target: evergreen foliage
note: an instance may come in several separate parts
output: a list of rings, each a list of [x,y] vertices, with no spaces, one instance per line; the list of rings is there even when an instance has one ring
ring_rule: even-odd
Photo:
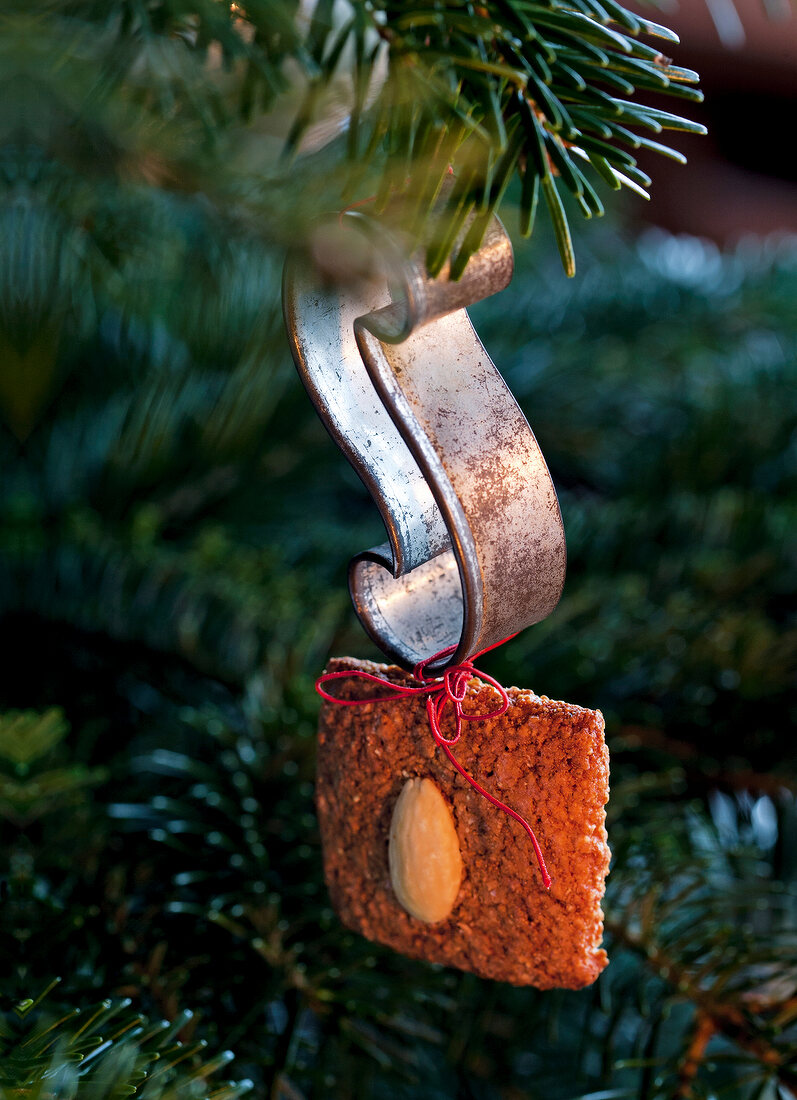
[[[648,148],[682,160],[681,154],[655,139],[665,129],[701,132],[702,126],[644,101],[653,93],[699,102],[695,72],[674,65],[648,37],[670,48],[678,36],[611,0],[503,0],[487,8],[458,0],[422,5],[356,0],[344,13],[329,0],[316,3],[311,19],[284,0],[253,0],[245,6],[202,0],[187,7],[181,0],[35,1],[23,11],[1,9],[3,40],[0,69],[14,107],[2,123],[4,184],[32,222],[15,228],[23,264],[33,240],[51,238],[49,263],[27,271],[26,298],[33,309],[53,263],[90,299],[98,284],[117,298],[146,290],[146,283],[127,284],[123,260],[163,237],[168,247],[181,212],[177,196],[204,191],[217,215],[244,221],[249,234],[300,235],[309,215],[375,194],[375,209],[427,247],[430,270],[437,272],[453,249],[453,274],[460,272],[514,176],[522,178],[521,227],[531,233],[540,190],[556,229],[564,266],[573,273],[573,248],[559,184],[572,194],[586,218],[604,212],[595,185],[644,193],[651,180],[637,167],[633,149]],[[345,139],[320,161],[295,157],[344,129]],[[442,206],[434,204],[453,164],[458,175]],[[51,328],[34,325],[43,355],[55,337]],[[24,102],[25,127],[18,135],[15,108]],[[72,312],[75,296],[67,294],[56,313]],[[463,240],[461,232],[473,211],[478,212]]]
[[[0,1094],[5,1098],[24,1096],[28,1100],[71,1100],[78,1095],[88,1100],[115,1100],[134,1095],[152,1100],[236,1100],[251,1090],[251,1082],[208,1084],[207,1079],[233,1058],[229,1050],[212,1061],[200,1058],[205,1044],[180,1041],[179,1034],[190,1023],[191,1013],[180,1013],[174,1022],[163,1021],[154,1025],[127,1010],[130,1002],[106,1000],[83,1011],[73,1008],[59,1014],[48,1011],[46,997],[58,983],[54,982],[38,996],[26,999],[0,1011]]]
[[[353,1097],[552,1096],[788,1096],[797,1064],[794,750],[782,735],[795,722],[789,689],[794,663],[793,389],[795,249],[788,243],[745,247],[726,257],[696,242],[649,234],[631,248],[609,233],[584,242],[586,272],[576,284],[555,277],[554,247],[525,258],[498,314],[484,304],[477,322],[535,425],[561,491],[571,555],[568,587],[557,615],[490,657],[490,670],[505,679],[606,709],[613,761],[610,833],[615,856],[606,907],[610,967],[594,989],[578,994],[517,990],[407,961],[342,930],[326,899],[312,799],[315,711],[312,682],[328,651],[369,652],[342,590],[347,557],[377,534],[372,504],[327,440],[297,383],[285,386],[253,458],[248,442],[217,461],[226,478],[192,510],[171,518],[180,478],[188,500],[213,464],[193,476],[178,448],[154,479],[133,480],[124,510],[113,493],[46,522],[18,497],[4,500],[3,551],[29,595],[47,574],[42,548],[66,563],[33,609],[7,603],[0,791],[5,877],[3,968],[18,1000],[63,973],[61,1002],[84,1007],[105,996],[130,997],[137,1012],[175,1020],[189,1006],[214,1048],[232,1047],[260,1095]],[[88,382],[72,413],[85,439],[97,406]],[[93,572],[84,571],[85,517],[91,516]]]
[[[690,125],[632,98],[658,89],[693,99],[692,78],[645,43],[654,27],[610,1],[352,6],[344,16],[322,1],[311,19],[276,0],[227,7],[212,0],[42,0],[0,7],[0,218],[0,621],[5,644],[0,685],[0,951],[5,995],[0,1023],[0,1091],[19,1097],[238,1097],[249,1084],[205,1082],[228,1056],[206,1057],[196,1036],[236,1053],[259,1096],[513,1100],[519,1096],[786,1097],[797,1088],[796,753],[783,734],[795,724],[794,384],[796,255],[793,243],[750,244],[725,257],[698,242],[651,236],[630,247],[609,231],[585,241],[586,274],[567,285],[556,265],[572,256],[559,187],[597,214],[587,170],[611,185],[645,184],[633,162],[634,132]],[[282,247],[319,211],[373,195],[409,236],[426,243],[431,266],[464,261],[489,210],[512,199],[527,230],[541,189],[555,224],[501,301],[480,307],[477,325],[531,418],[561,492],[571,556],[568,589],[556,615],[489,660],[502,679],[606,710],[613,757],[611,836],[615,856],[606,908],[611,967],[591,991],[539,995],[408,961],[343,931],[326,901],[312,798],[316,676],[329,651],[367,652],[342,584],[349,555],[378,538],[372,504],[327,440],[290,370],[278,311]],[[434,204],[452,161],[457,175],[441,206]]]

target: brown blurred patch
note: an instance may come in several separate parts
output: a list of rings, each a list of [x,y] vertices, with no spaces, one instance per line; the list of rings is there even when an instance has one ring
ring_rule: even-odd
[[[681,37],[681,45],[670,50],[677,64],[698,70],[706,102],[699,107],[662,96],[657,105],[705,123],[709,136],[670,135],[671,143],[688,156],[687,169],[652,154],[638,156],[641,165],[654,179],[650,202],[638,216],[676,232],[691,232],[726,244],[748,232],[763,234],[779,230],[797,232],[797,159],[793,153],[792,120],[797,109],[797,6],[789,0],[682,0],[679,5],[653,16],[673,28]],[[630,7],[651,18],[650,6],[630,3]]]

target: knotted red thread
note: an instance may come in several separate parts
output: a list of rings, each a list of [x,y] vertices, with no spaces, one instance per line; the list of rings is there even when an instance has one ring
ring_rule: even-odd
[[[486,800],[518,822],[529,836],[540,868],[544,887],[549,890],[551,881],[540,846],[530,825],[520,814],[488,792],[461,765],[452,752],[452,747],[460,740],[463,721],[482,721],[505,714],[509,706],[509,697],[505,688],[492,677],[475,669],[473,662],[484,654],[502,644],[502,641],[484,649],[465,661],[446,670],[441,677],[429,677],[426,673],[427,666],[452,654],[457,647],[451,646],[418,663],[413,670],[413,678],[420,683],[417,687],[395,684],[388,680],[362,670],[340,671],[322,674],[316,682],[316,691],[326,700],[342,706],[354,706],[391,701],[397,698],[425,695],[428,720],[434,740],[443,750],[456,771]],[[462,705],[466,696],[468,680],[475,676],[490,684],[502,698],[498,709],[486,713],[472,714],[464,712]],[[363,699],[344,700],[329,694],[322,685],[331,681],[346,678],[356,678],[378,684],[389,689],[390,695],[368,697]],[[455,717],[455,728],[453,737],[446,738],[441,727],[443,713],[449,703],[453,706]]]

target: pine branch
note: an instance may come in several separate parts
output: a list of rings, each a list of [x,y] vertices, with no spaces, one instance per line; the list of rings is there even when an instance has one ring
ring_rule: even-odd
[[[792,1090],[797,1090],[797,1051],[792,1044],[784,1049],[769,1041],[764,1027],[754,1025],[749,1013],[740,1008],[737,996],[725,997],[716,995],[710,986],[706,989],[704,973],[697,979],[692,969],[682,965],[652,939],[635,930],[624,920],[616,920],[609,917],[605,923],[606,931],[619,943],[633,950],[655,974],[664,979],[678,995],[688,999],[698,1008],[698,1020],[694,1036],[680,1064],[682,1085],[693,1080],[706,1057],[708,1044],[714,1034],[721,1033],[754,1057],[756,1061],[774,1073],[782,1084]]]
[[[676,1029],[672,1029],[665,1048],[653,1038],[640,1057],[624,1062],[644,1071],[658,1069],[655,1085],[649,1081],[651,1095],[702,1095],[712,1079],[712,1063],[725,1065],[742,1097],[770,1079],[792,1089],[797,1083],[797,1036],[784,1003],[793,999],[797,986],[793,892],[771,878],[764,860],[738,845],[741,821],[727,844],[697,804],[678,813],[648,783],[646,791],[631,782],[629,807],[641,795],[647,803],[643,816],[634,822],[634,809],[623,816],[627,827],[613,829],[615,864],[608,884],[606,930],[613,944],[616,965],[620,948],[628,949],[648,976],[636,975],[651,1021],[675,1016],[677,1005],[685,1006]],[[620,1006],[629,993],[629,976],[614,978],[607,972],[607,1004]],[[680,1030],[676,1057],[672,1030]],[[623,782],[619,785],[620,804],[624,803]]]
[[[18,65],[31,81],[58,64],[60,88],[52,90],[54,113],[68,116],[79,137],[58,151],[63,162],[95,178],[122,171],[169,189],[204,190],[221,206],[242,205],[269,219],[272,233],[285,237],[308,217],[315,187],[340,204],[375,194],[374,211],[427,247],[429,268],[435,274],[451,254],[454,279],[480,243],[490,213],[500,208],[512,179],[520,180],[522,232],[532,233],[538,188],[543,191],[568,275],[574,272],[572,243],[562,188],[588,219],[604,212],[594,184],[644,193],[650,181],[637,167],[634,151],[644,147],[683,160],[680,153],[636,130],[702,133],[704,127],[645,102],[650,92],[696,103],[696,73],[677,66],[646,38],[677,42],[673,33],[613,2],[554,0],[436,0],[419,8],[412,0],[355,0],[342,24],[333,4],[318,3],[308,26],[302,24],[289,0],[251,0],[243,8],[199,0],[187,15],[181,0],[95,2],[73,0],[36,35],[38,58],[30,57],[30,27],[17,26]],[[292,116],[280,159],[268,143],[255,169],[228,154],[240,141],[240,122],[267,129]],[[295,161],[304,143],[329,140],[329,125],[320,139],[313,134],[330,109],[345,164],[341,173],[310,159]],[[438,202],[452,164],[458,185]],[[302,172],[308,199],[296,194],[295,173]],[[50,65],[43,71],[41,56],[50,52]],[[292,206],[290,226],[281,225]]]
[[[45,817],[73,812],[87,791],[96,787],[108,777],[103,769],[86,767],[81,765],[45,767],[42,758],[47,757],[60,743],[70,730],[59,707],[42,713],[29,711],[0,713],[0,821],[6,821],[16,829],[28,829],[33,822]]]
[[[679,1079],[675,1096],[686,1098],[693,1096],[693,1084],[706,1057],[708,1045],[717,1033],[716,1024],[712,1017],[700,1010],[697,1015],[692,1037],[687,1050],[681,1060],[679,1068]]]
[[[228,1051],[209,1059],[203,1042],[182,1042],[180,1037],[191,1019],[191,1012],[180,1013],[174,1021],[151,1024],[147,1019],[129,1011],[129,1001],[109,999],[85,1009],[48,1010],[48,1001],[58,983],[58,978],[35,997],[25,999],[0,1012],[0,1089],[40,1100],[67,1100],[77,1095],[93,1100],[115,1100],[135,1094],[151,1100],[236,1100],[252,1090],[251,1081],[208,1083],[208,1079],[228,1065],[234,1056]]]
[[[511,176],[519,175],[525,183],[521,200],[521,220],[525,234],[532,232],[535,206],[533,180],[541,181],[568,275],[574,272],[569,226],[556,183],[557,176],[588,218],[604,210],[583,168],[587,167],[613,188],[632,186],[636,160],[621,147],[649,147],[682,160],[680,154],[635,133],[619,122],[660,132],[664,128],[701,133],[703,126],[628,98],[653,90],[692,101],[701,98],[691,87],[698,75],[676,66],[657,49],[641,41],[642,34],[678,41],[670,31],[632,14],[618,4],[583,3],[578,10],[568,3],[504,0],[483,6],[466,3],[439,3],[422,7],[385,1],[365,9],[356,6],[349,35],[363,45],[368,31],[385,46],[387,73],[370,109],[370,123],[363,117],[364,93],[356,97],[349,130],[349,155],[358,156],[361,148],[388,148],[392,162],[406,166],[407,180],[388,163],[376,209],[401,209],[406,223],[407,200],[426,178],[430,199],[438,194],[452,162],[462,186],[453,189],[432,227],[427,223],[434,206],[427,200],[412,229],[415,239],[454,240],[472,211],[485,215],[499,208]],[[295,149],[312,121],[311,106],[333,75],[338,49],[324,53],[332,29],[315,22],[313,29],[321,73],[311,81],[306,110],[291,132],[288,147]],[[470,232],[455,246],[451,274],[456,279],[486,227],[486,217],[479,217],[480,231]],[[448,256],[448,248],[432,245],[426,257],[435,274]]]

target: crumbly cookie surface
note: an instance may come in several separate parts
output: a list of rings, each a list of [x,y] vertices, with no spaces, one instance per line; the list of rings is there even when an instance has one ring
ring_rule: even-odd
[[[493,794],[524,816],[537,834],[553,882],[545,891],[531,844],[523,828],[481,796],[457,774],[431,736],[423,697],[345,707],[325,701],[320,714],[317,793],[327,885],[339,916],[350,929],[409,956],[453,966],[488,978],[541,988],[579,988],[593,982],[608,961],[601,945],[603,926],[602,899],[609,860],[604,809],[608,796],[609,765],[601,713],[538,696],[530,691],[510,687],[508,712],[501,717],[466,724],[455,752],[462,766]],[[394,896],[388,868],[388,837],[393,807],[408,777],[432,778],[451,807],[465,870],[454,910],[446,920],[430,925],[406,914]],[[415,683],[399,668],[341,657],[330,662],[329,671],[366,671],[398,683]],[[490,686],[476,679],[470,681],[463,709],[476,714],[496,709],[497,696]],[[362,699],[379,692],[378,686],[354,678],[335,681],[333,691],[342,699]]]

